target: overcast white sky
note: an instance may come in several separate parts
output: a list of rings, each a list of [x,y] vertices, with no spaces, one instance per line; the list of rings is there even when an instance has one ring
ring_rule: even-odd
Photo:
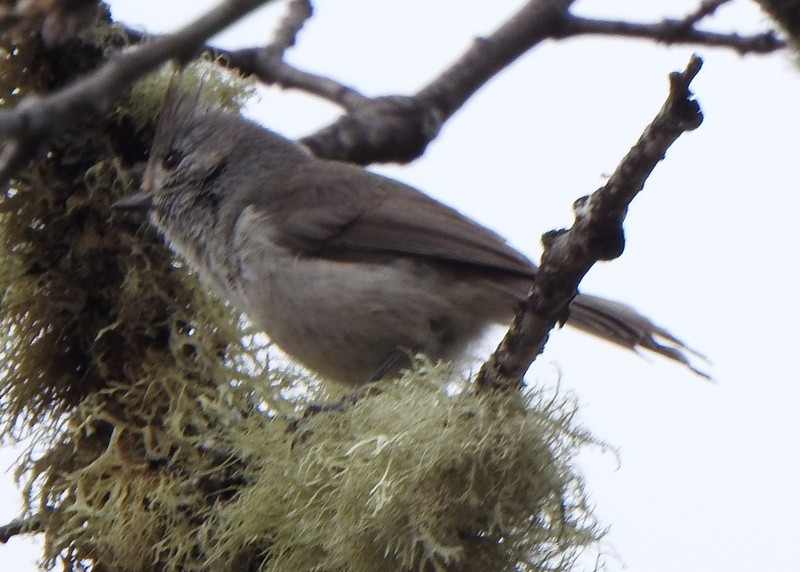
[[[700,47],[668,48],[641,41],[588,38],[546,43],[500,74],[448,123],[423,158],[408,166],[377,169],[422,189],[506,236],[513,245],[537,259],[541,233],[570,223],[572,200],[599,187],[659,108],[667,92],[667,73],[683,68],[693,50],[705,58],[705,67],[692,85],[707,117],[700,129],[679,139],[633,204],[626,225],[628,248],[621,259],[594,268],[584,281],[582,290],[630,302],[710,357],[715,385],[657,358],[642,359],[570,331],[557,332],[528,379],[556,383],[579,396],[582,423],[621,452],[621,468],[613,455],[590,451],[578,459],[599,518],[611,529],[602,548],[606,570],[668,572],[797,570],[800,452],[800,377],[798,272],[795,267],[800,205],[797,183],[800,74],[788,55],[738,57],[730,51]],[[302,33],[289,61],[346,82],[367,94],[413,93],[464,50],[476,35],[489,33],[524,1],[465,2],[457,0],[315,0],[316,15]],[[266,92],[250,114],[289,137],[307,134],[336,117],[337,109],[298,93]],[[214,4],[207,0],[111,0],[114,17],[152,31],[170,31]],[[689,12],[700,0],[640,1],[584,0],[575,3],[575,13],[652,21]],[[260,11],[216,43],[230,47],[263,45],[282,9],[282,4]],[[769,25],[752,3],[736,0],[705,25],[719,30],[760,31]],[[0,572],[34,570],[38,553],[27,540],[15,539],[0,548]],[[0,481],[0,521],[8,522],[18,511],[10,473]],[[1,450],[0,468],[11,466],[14,451]],[[595,552],[584,560],[587,571],[595,566]]]

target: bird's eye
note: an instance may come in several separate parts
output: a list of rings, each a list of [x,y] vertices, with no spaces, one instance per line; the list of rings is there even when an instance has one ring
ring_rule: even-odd
[[[183,159],[183,155],[179,152],[171,149],[163,159],[162,162],[163,167],[169,170],[176,168],[180,164]]]

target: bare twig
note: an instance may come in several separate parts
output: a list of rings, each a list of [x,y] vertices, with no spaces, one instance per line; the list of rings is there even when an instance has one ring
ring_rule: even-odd
[[[702,62],[697,56],[693,56],[684,72],[670,74],[670,93],[660,111],[602,188],[575,202],[575,222],[570,229],[549,232],[543,236],[544,253],[526,304],[518,312],[508,333],[492,356],[483,366],[476,379],[478,391],[496,388],[513,388],[519,385],[526,370],[543,348],[553,327],[566,319],[569,304],[576,293],[579,282],[596,261],[617,258],[624,249],[623,221],[630,203],[643,187],[647,178],[675,140],[683,133],[697,128],[702,123],[702,111],[689,90],[689,85],[700,69]]]
[[[271,54],[263,48],[250,48],[231,51],[212,48],[208,50],[213,55],[221,57],[227,65],[245,75],[253,75],[267,85],[278,85],[287,89],[296,89],[316,96],[335,104],[339,105],[348,111],[355,111],[359,106],[369,102],[368,98],[353,88],[345,85],[331,78],[302,70]]]
[[[0,112],[0,137],[7,142],[0,157],[0,180],[7,180],[18,169],[24,166],[41,146],[54,134],[64,129],[70,123],[64,118],[75,118],[85,114],[102,113],[109,107],[114,98],[134,80],[170,58],[186,59],[192,56],[207,38],[229,25],[268,0],[227,0],[206,14],[177,32],[112,56],[105,64],[88,76],[52,94],[41,97],[29,96],[13,109]]]
[[[288,4],[288,11],[275,33],[275,40],[270,44],[260,48],[249,48],[231,51],[210,47],[204,49],[220,58],[230,67],[238,70],[245,75],[253,75],[269,86],[275,84],[285,88],[301,90],[340,105],[348,111],[353,111],[370,100],[352,88],[344,85],[330,78],[308,72],[297,68],[284,61],[285,51],[295,44],[297,35],[305,23],[313,15],[313,9],[309,0],[291,0]]]
[[[562,38],[591,34],[596,35],[637,38],[655,41],[669,45],[676,44],[690,44],[730,48],[743,55],[748,53],[767,54],[786,48],[786,43],[773,29],[761,34],[743,36],[736,33],[723,33],[699,30],[687,24],[687,20],[667,20],[657,23],[648,24],[633,22],[593,19],[572,16],[564,25],[557,37]]]

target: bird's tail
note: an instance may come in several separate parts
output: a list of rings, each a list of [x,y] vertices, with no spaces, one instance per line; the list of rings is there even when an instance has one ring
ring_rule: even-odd
[[[634,351],[644,348],[683,364],[699,375],[710,379],[709,375],[695,368],[689,357],[694,356],[705,361],[705,357],[685,344],[669,332],[642,315],[632,308],[622,303],[586,294],[577,294],[570,306],[570,316],[566,324]]]

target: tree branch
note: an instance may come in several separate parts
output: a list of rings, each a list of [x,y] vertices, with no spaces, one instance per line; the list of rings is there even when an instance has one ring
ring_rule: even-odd
[[[684,72],[670,74],[670,93],[660,111],[619,165],[606,184],[591,195],[577,200],[574,205],[575,221],[570,229],[549,232],[543,236],[544,253],[532,287],[524,306],[519,310],[509,331],[495,352],[483,366],[476,379],[476,391],[499,388],[510,389],[519,386],[526,370],[543,349],[552,328],[566,319],[569,304],[577,292],[578,284],[594,263],[600,260],[609,260],[620,256],[624,248],[623,222],[630,202],[642,189],[647,178],[672,144],[682,133],[696,129],[702,123],[702,113],[688,86],[701,68],[702,62],[697,56],[693,56]]]
[[[688,43],[731,48],[741,53],[770,53],[785,47],[786,43],[771,31],[753,37],[696,30],[695,25],[729,0],[706,0],[694,11],[682,19],[649,24],[596,20],[574,16],[569,13],[571,0],[530,0],[525,6],[489,36],[478,39],[453,65],[413,96],[385,96],[348,106],[349,113],[330,125],[301,140],[319,157],[365,164],[376,162],[408,162],[420,156],[439,131],[443,123],[500,70],[545,39],[552,38],[558,39],[585,34],[592,34],[644,38],[669,44]]]
[[[195,53],[205,40],[269,0],[227,0],[176,33],[158,38],[151,42],[114,55],[102,66],[88,76],[56,92],[42,97],[28,96],[13,109],[0,111],[0,136],[6,143],[0,157],[0,180],[5,181],[26,164],[43,144],[71,123],[64,120],[87,114],[99,114],[105,112],[115,97],[136,79],[170,58],[188,59]]]
[[[526,5],[488,37],[479,39],[455,62],[438,77],[413,96],[391,96],[372,99],[330,125],[301,140],[319,157],[363,164],[378,162],[407,162],[421,156],[428,144],[438,133],[444,121],[450,117],[479,89],[497,73],[525,52],[545,39],[554,35],[567,18],[568,10],[574,0],[530,0]]]
[[[677,20],[666,19],[659,23],[647,24],[632,22],[592,19],[572,16],[565,24],[557,37],[562,39],[582,35],[597,35],[636,38],[651,40],[668,45],[679,44],[691,44],[730,48],[742,55],[749,53],[767,54],[785,48],[787,43],[778,36],[774,30],[755,35],[743,36],[736,33],[722,33],[695,29],[692,18]]]
[[[275,38],[271,44],[260,48],[249,48],[231,51],[207,46],[206,51],[222,59],[227,66],[238,70],[245,75],[253,75],[267,85],[275,84],[288,89],[298,89],[337,104],[349,111],[355,111],[358,107],[367,103],[370,99],[355,90],[330,78],[301,70],[285,62],[283,58],[287,49],[295,45],[297,35],[305,23],[313,14],[313,9],[309,0],[291,0],[288,4],[287,14],[274,34]]]
[[[556,33],[570,17],[568,11],[574,0],[533,0],[528,3],[494,32],[485,38],[478,38],[464,54],[437,78],[422,89],[416,96],[436,108],[444,120],[451,116],[480,88],[497,73],[530,49]]]
[[[318,156],[363,164],[378,162],[408,162],[421,155],[438,133],[442,124],[499,71],[544,39],[590,34],[645,38],[667,43],[692,43],[733,48],[741,53],[769,53],[787,45],[772,31],[760,35],[744,36],[696,30],[695,25],[729,0],[704,0],[696,10],[682,19],[649,24],[589,19],[573,16],[568,11],[574,0],[531,0],[491,35],[479,39],[452,65],[415,95],[369,98],[333,79],[301,70],[285,62],[283,57],[312,13],[310,0],[290,0],[288,13],[276,32],[274,42],[266,47],[229,51],[205,47],[229,66],[254,75],[266,83],[302,90],[341,105],[348,113],[332,124],[301,140]],[[25,164],[51,136],[69,124],[64,118],[105,111],[116,96],[135,79],[171,57],[185,60],[197,53],[205,39],[268,0],[228,0],[198,20],[174,34],[155,38],[149,43],[111,57],[106,64],[87,77],[45,97],[28,97],[12,110],[0,111],[0,136],[7,142],[0,154],[0,179],[5,180]]]

